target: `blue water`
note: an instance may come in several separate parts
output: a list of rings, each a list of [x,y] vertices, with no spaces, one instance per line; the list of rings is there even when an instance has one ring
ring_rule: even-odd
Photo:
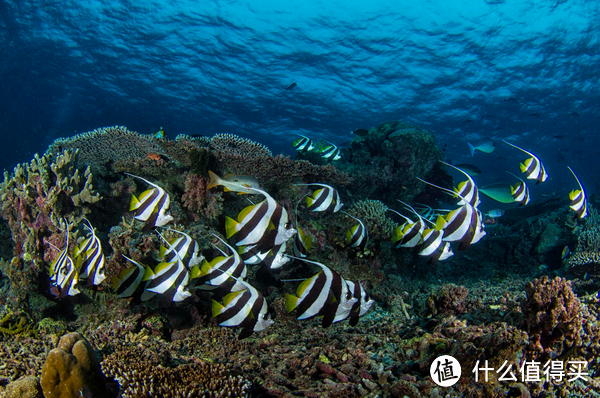
[[[566,165],[574,167],[590,193],[600,191],[598,178],[600,86],[598,68],[600,61],[600,12],[597,0],[550,0],[306,1],[83,1],[3,0],[0,4],[0,127],[5,150],[0,158],[0,170],[30,159],[34,152],[43,152],[53,139],[117,123],[142,133],[153,133],[162,125],[171,138],[180,133],[210,135],[223,132],[238,134],[267,144],[275,152],[292,153],[291,132],[327,139],[342,146],[350,141],[352,129],[374,127],[384,120],[404,120],[432,130],[449,159],[457,163],[473,163],[483,169],[482,183],[506,180],[506,169],[519,173],[515,161],[525,159],[519,152],[499,142],[496,152],[489,155],[479,153],[471,160],[466,142],[489,136],[500,142],[503,137],[534,152],[542,159],[551,177],[544,190],[569,190],[576,187]],[[285,90],[293,82],[298,84],[293,90]]]

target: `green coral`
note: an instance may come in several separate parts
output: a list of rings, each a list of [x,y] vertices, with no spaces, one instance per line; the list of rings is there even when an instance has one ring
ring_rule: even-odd
[[[37,334],[37,329],[36,325],[26,312],[22,311],[13,311],[9,309],[0,319],[0,335],[7,336],[24,335],[29,336]]]

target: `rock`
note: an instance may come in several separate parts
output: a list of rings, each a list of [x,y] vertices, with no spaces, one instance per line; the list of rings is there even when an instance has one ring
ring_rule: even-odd
[[[9,384],[6,388],[6,398],[43,398],[42,388],[41,388],[39,379],[34,376],[24,376],[13,382]]]

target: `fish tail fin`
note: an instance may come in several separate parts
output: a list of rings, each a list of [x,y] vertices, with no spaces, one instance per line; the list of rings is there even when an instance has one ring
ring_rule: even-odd
[[[213,172],[209,170],[208,173],[209,173],[210,181],[207,187],[209,189],[216,186],[221,185],[221,181],[220,177]]]
[[[139,206],[139,202],[140,203],[138,199],[135,195],[132,195],[132,199],[131,197],[129,212],[130,211],[136,210]]]
[[[230,217],[226,217],[225,227],[227,239],[231,238],[236,232],[237,234],[237,228],[238,222]]]
[[[192,268],[190,272],[190,278],[193,279],[194,279],[200,276],[201,274],[201,270],[196,263]]]
[[[475,151],[475,146],[468,142],[467,143],[468,145],[470,150],[471,156],[472,157],[474,157]]]
[[[290,294],[286,294],[286,308],[288,312],[289,313],[290,313],[297,307],[299,298]]]
[[[314,201],[315,200],[311,197],[309,195],[306,199],[307,207],[313,206],[312,205],[312,204]]]

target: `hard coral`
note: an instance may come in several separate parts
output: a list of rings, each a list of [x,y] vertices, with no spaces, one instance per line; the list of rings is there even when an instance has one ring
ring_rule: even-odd
[[[45,245],[45,239],[56,240],[62,239],[64,227],[60,220],[64,218],[69,224],[78,225],[86,214],[91,212],[90,206],[102,199],[95,190],[93,184],[93,177],[88,166],[83,173],[78,167],[78,150],[66,150],[57,154],[47,154],[39,158],[37,154],[30,163],[17,165],[13,175],[4,174],[4,181],[0,186],[0,197],[2,201],[1,215],[8,222],[14,243],[14,257],[12,261],[11,271],[23,269],[24,275],[11,275],[12,293],[22,296],[25,292],[34,290],[38,273],[43,269],[46,261],[44,257],[48,249]]]
[[[199,175],[188,173],[185,180],[185,190],[182,196],[183,206],[193,212],[193,218],[197,219],[212,220],[218,217],[223,212],[223,198],[221,193],[215,190],[209,190],[207,178]]]
[[[167,398],[174,397],[244,397],[248,395],[250,383],[241,376],[234,376],[229,373],[224,365],[210,363],[199,360],[193,360],[183,364],[171,364],[168,352],[156,353],[152,350],[145,349],[141,344],[124,344],[103,360],[102,366],[106,374],[118,381],[121,387],[121,398],[153,396]]]
[[[70,333],[63,336],[55,349],[51,350],[42,369],[41,384],[46,398],[68,398],[80,396],[87,390],[87,394],[91,394],[94,398],[111,397],[106,387],[106,381],[94,352],[87,340],[80,333]]]
[[[79,149],[80,159],[83,163],[89,165],[94,173],[98,173],[102,175],[106,175],[112,172],[111,167],[113,162],[134,158],[141,159],[145,158],[149,153],[153,153],[161,155],[166,154],[157,141],[152,139],[152,135],[143,135],[129,130],[123,126],[113,126],[111,127],[99,128],[92,131],[79,134],[72,137],[56,139],[50,146],[46,154],[48,155],[68,149]]]
[[[564,358],[575,354],[578,347],[582,345],[582,330],[583,320],[580,301],[571,288],[571,283],[563,278],[557,277],[551,280],[546,276],[527,283],[525,288],[527,296],[521,306],[525,319],[525,329],[530,336],[529,357],[539,360],[545,360],[557,358]]]

